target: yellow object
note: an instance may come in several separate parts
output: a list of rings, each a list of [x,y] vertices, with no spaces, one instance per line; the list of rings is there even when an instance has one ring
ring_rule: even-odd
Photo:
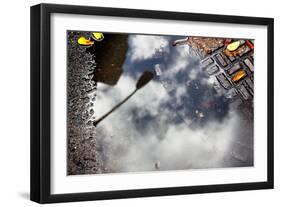
[[[231,43],[227,46],[227,50],[231,52],[236,50],[240,45],[240,41],[236,41],[232,43]]]
[[[104,37],[103,33],[99,32],[93,32],[92,34],[92,38],[97,41],[101,41],[105,38]]]
[[[232,78],[232,81],[235,82],[237,82],[246,76],[247,76],[246,72],[243,70],[238,71]]]
[[[78,44],[84,46],[92,46],[94,43],[95,42],[88,39],[86,39],[86,38],[82,36],[82,38],[81,36],[78,40]]]

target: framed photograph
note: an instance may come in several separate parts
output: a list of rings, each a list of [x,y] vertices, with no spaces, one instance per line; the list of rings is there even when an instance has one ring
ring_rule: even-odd
[[[234,16],[109,8],[46,4],[31,6],[31,200],[41,203],[63,202],[137,197],[173,195],[273,188],[273,19],[269,18]]]

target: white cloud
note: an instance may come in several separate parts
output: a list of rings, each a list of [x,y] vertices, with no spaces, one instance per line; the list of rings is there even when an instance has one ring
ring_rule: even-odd
[[[194,130],[188,127],[184,124],[167,126],[165,122],[167,117],[160,116],[159,125],[152,125],[152,130],[148,133],[144,134],[137,131],[130,119],[125,119],[131,115],[124,113],[125,110],[121,112],[117,112],[108,119],[98,128],[98,132],[104,131],[104,136],[101,136],[102,133],[98,133],[100,141],[104,147],[104,151],[106,159],[106,166],[116,172],[145,171],[155,170],[154,164],[159,161],[161,165],[161,170],[172,170],[217,167],[223,167],[223,161],[226,156],[229,156],[229,147],[235,139],[235,135],[234,131],[237,130],[238,117],[234,115],[227,119],[222,123],[215,122],[200,129]],[[163,132],[163,136],[160,140],[156,135],[167,127],[167,132]],[[132,107],[128,103],[126,108]]]
[[[168,49],[168,39],[160,36],[137,35],[133,35],[135,36],[130,36],[130,54],[129,54],[132,61],[136,61],[152,58],[155,53],[156,50],[161,50],[164,52],[169,52]]]
[[[176,46],[177,53],[176,51],[177,56],[173,59],[167,67],[168,71],[169,72],[165,74],[169,76],[175,76],[173,75],[177,73],[181,70],[186,69],[189,64],[190,64],[190,60],[187,55],[185,50],[182,49],[188,47],[187,45]],[[187,73],[190,71],[186,70],[186,74]]]
[[[223,123],[217,122],[212,122],[197,130],[192,129],[185,124],[173,124],[167,125],[168,116],[176,116],[165,108],[160,111],[160,104],[168,101],[169,97],[160,83],[153,81],[139,91],[128,101],[99,124],[97,128],[97,134],[99,142],[103,147],[103,154],[106,166],[116,172],[141,171],[155,170],[154,164],[159,161],[162,170],[218,167],[222,167],[224,158],[229,151],[228,149],[230,145],[235,139],[235,133],[239,119],[238,115],[232,114],[226,118]],[[102,111],[103,113],[107,111],[134,90],[134,82],[129,76],[123,76],[115,87],[103,94],[98,95],[95,107],[96,112]],[[151,122],[145,133],[142,133],[133,122],[133,114],[131,114],[132,109],[137,109],[140,117],[144,112],[156,117],[155,121]],[[160,133],[161,139],[158,138]],[[105,84],[102,89],[105,89]]]

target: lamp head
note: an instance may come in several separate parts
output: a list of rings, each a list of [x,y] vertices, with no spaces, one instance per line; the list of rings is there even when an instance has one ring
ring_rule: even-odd
[[[137,82],[136,85],[136,89],[139,89],[143,87],[152,80],[154,76],[152,72],[146,71],[140,76],[140,77]]]

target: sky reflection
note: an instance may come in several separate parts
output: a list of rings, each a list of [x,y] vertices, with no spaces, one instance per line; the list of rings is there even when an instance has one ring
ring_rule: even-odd
[[[101,83],[97,84],[97,98],[95,102],[95,116],[99,118],[122,100],[135,89],[135,85],[141,74],[145,71],[150,71],[154,73],[154,79],[143,88],[139,90],[136,94],[117,110],[112,113],[97,126],[97,137],[104,164],[112,172],[121,172],[186,169],[221,167],[229,167],[241,165],[231,160],[229,149],[239,134],[237,130],[241,127],[241,117],[231,109],[226,98],[215,92],[212,83],[202,69],[198,57],[191,53],[187,45],[173,47],[171,43],[175,40],[185,37],[173,36],[128,35],[128,49],[125,61],[123,65],[123,72],[116,85],[112,86]],[[246,123],[243,130],[251,132],[252,127]],[[160,167],[155,168],[155,163],[159,163]]]

